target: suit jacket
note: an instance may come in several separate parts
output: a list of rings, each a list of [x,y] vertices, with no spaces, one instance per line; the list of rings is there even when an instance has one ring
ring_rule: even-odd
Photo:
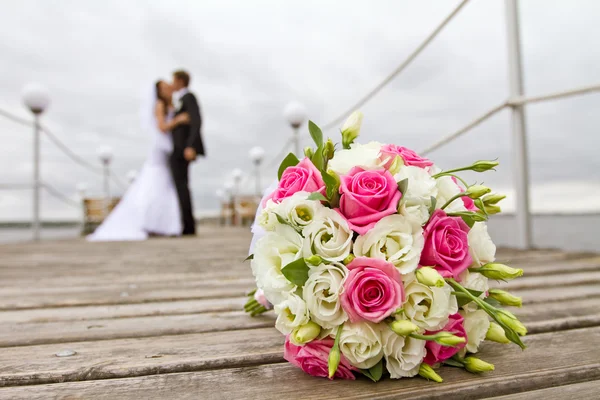
[[[174,155],[183,158],[183,152],[186,147],[190,147],[194,148],[199,156],[204,156],[205,152],[201,135],[202,118],[197,100],[193,93],[189,92],[180,98],[181,106],[176,112],[175,115],[185,112],[189,114],[190,118],[189,124],[179,125],[172,130],[173,144],[174,144],[173,151]]]

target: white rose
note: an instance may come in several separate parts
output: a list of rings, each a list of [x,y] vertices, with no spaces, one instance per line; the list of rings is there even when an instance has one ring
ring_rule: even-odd
[[[273,231],[278,223],[278,220],[275,214],[279,211],[279,205],[269,199],[262,210],[257,216],[256,220],[257,224],[261,227],[266,231]]]
[[[339,346],[342,353],[353,366],[362,369],[369,369],[378,363],[383,358],[383,347],[381,333],[383,326],[377,325],[367,322],[351,323],[347,322],[343,326],[339,341]]]
[[[462,311],[460,313],[464,319],[464,326],[467,337],[466,351],[472,353],[476,353],[480,344],[485,338],[490,325],[488,314],[482,310],[477,310],[472,312]]]
[[[496,246],[492,241],[488,233],[487,226],[484,222],[476,222],[470,230],[468,234],[468,241],[470,254],[473,260],[473,264],[478,267],[487,263],[493,262],[495,260]]]
[[[252,272],[256,279],[257,287],[263,290],[266,298],[271,304],[276,305],[287,299],[289,293],[296,290],[296,285],[288,281],[282,273],[281,269],[291,262],[301,257],[302,237],[292,227],[285,225],[277,224],[274,232],[269,232],[256,243],[254,257],[251,262]]]
[[[429,218],[429,209],[431,205],[431,198],[437,196],[438,192],[435,179],[431,177],[425,169],[413,166],[402,166],[399,171],[394,177],[398,182],[408,178],[408,185],[407,190],[402,199],[403,206],[400,210],[400,213],[409,217],[416,218],[422,226]]]
[[[436,180],[438,191],[436,208],[440,208],[449,200],[456,195],[462,192],[461,188],[458,186],[450,176],[442,176]],[[457,198],[456,200],[452,201],[452,203],[443,210],[448,213],[455,212],[468,211],[464,205],[462,198]]]
[[[350,149],[340,150],[336,151],[334,157],[328,162],[328,168],[332,170],[339,175],[347,174],[353,167],[361,167],[366,170],[370,170],[382,168],[383,164],[381,160],[379,159],[381,147],[381,143],[375,142],[371,142],[365,145],[362,145],[358,143],[353,143]]]
[[[392,215],[383,218],[377,222],[375,226],[364,235],[357,238],[354,245],[354,254],[357,256],[364,256],[373,258],[384,259],[394,264],[402,274],[410,273],[417,268],[420,258],[421,252],[424,246],[424,239],[421,226],[413,220],[401,215]]]
[[[326,329],[338,326],[347,320],[348,316],[343,309],[340,302],[340,296],[343,290],[343,286],[348,272],[347,268],[342,264],[336,263],[331,264],[324,264],[310,269],[308,279],[304,285],[303,290],[303,296],[312,317],[312,320]]]
[[[426,354],[425,341],[399,335],[395,333],[390,329],[382,329],[382,337],[384,356],[386,360],[386,367],[389,372],[392,379],[398,379],[404,377],[411,377],[418,374],[420,365]]]
[[[292,332],[293,329],[309,322],[309,314],[307,306],[304,300],[295,294],[291,294],[288,298],[279,304],[274,309],[276,314],[278,315],[275,326],[282,334],[286,335]]]
[[[350,253],[352,246],[353,231],[349,228],[347,221],[339,214],[334,210],[324,207],[318,209],[312,223],[303,230],[304,241],[303,248],[303,256],[307,258],[313,255],[317,255],[328,261],[343,261]]]
[[[306,200],[310,193],[306,192],[298,192],[293,195],[283,200],[280,205],[281,212],[280,216],[286,220],[293,227],[300,231],[312,222],[318,209],[325,207],[318,201],[314,200]]]
[[[458,311],[458,307],[456,297],[452,294],[452,290],[450,286],[446,284],[442,287],[429,287],[418,282],[413,274],[404,275],[405,294],[406,300],[403,306],[405,316],[422,329],[430,331],[435,331],[443,328],[448,323],[449,315],[454,314]]]

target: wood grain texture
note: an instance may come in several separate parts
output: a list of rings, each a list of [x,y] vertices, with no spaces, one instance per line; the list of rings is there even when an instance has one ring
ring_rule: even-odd
[[[587,253],[572,253],[548,249],[525,251],[498,249],[498,261],[524,269],[525,277],[499,286],[523,297],[524,309],[512,309],[524,322],[532,335],[524,339],[530,347],[523,353],[517,347],[486,344],[479,356],[497,365],[494,373],[476,376],[454,368],[442,368],[445,383],[438,385],[417,378],[398,381],[386,380],[375,386],[364,378],[352,383],[311,378],[282,360],[283,337],[274,328],[274,314],[249,319],[241,310],[246,291],[255,288],[249,265],[244,262],[250,237],[248,228],[202,228],[196,238],[159,239],[130,243],[88,243],[83,240],[0,245],[0,386],[0,398],[104,398],[108,399],[175,398],[304,398],[394,399],[398,398],[467,399],[523,393],[515,398],[561,398],[557,394],[592,393],[600,378],[600,255]],[[75,356],[59,358],[53,355],[64,348],[77,351]]]
[[[5,388],[0,388],[0,397],[38,399],[44,398],[73,399],[86,398],[103,399],[128,398],[161,399],[165,398],[192,399],[202,398],[215,399],[249,398],[274,399],[286,398],[321,399],[345,398],[350,399],[391,399],[395,398],[436,399],[468,399],[502,395],[582,382],[600,378],[600,346],[590,346],[588,342],[597,343],[600,339],[600,328],[595,328],[537,335],[526,338],[529,349],[524,352],[513,346],[487,344],[479,356],[497,366],[493,374],[474,375],[455,368],[445,367],[440,371],[445,379],[443,384],[437,384],[420,379],[385,380],[375,385],[363,378],[353,382],[349,381],[318,379],[309,376],[288,363],[255,366],[117,379]],[[565,352],[566,345],[570,351]]]
[[[575,399],[580,400],[597,400],[600,396],[600,381],[598,380],[554,387],[527,392],[496,397],[493,397],[494,400],[528,400],[532,399],[555,400]]]
[[[284,338],[278,331],[270,327],[259,329],[145,338],[101,341],[63,343],[59,345],[43,345],[5,348],[0,353],[0,386],[25,385],[128,377],[235,367],[254,365],[283,361],[282,354]],[[75,356],[59,358],[54,355],[62,349],[69,349],[77,352]]]
[[[4,325],[0,324],[0,347],[20,346],[50,343],[60,343],[78,341],[100,340],[168,335],[178,335],[190,333],[215,332],[220,331],[246,329],[274,326],[274,315],[265,315],[251,319],[242,311],[226,312],[177,315],[170,315],[158,317],[140,317],[113,319],[100,319],[89,321],[72,321],[50,322]]]

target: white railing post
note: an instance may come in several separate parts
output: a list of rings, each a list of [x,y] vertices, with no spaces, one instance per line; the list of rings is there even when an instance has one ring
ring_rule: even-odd
[[[518,246],[525,249],[531,248],[532,242],[529,196],[529,184],[528,159],[524,105],[511,104],[512,113],[511,117],[512,123],[513,138],[512,138],[516,204],[516,210]],[[524,93],[523,84],[518,7],[518,0],[506,0],[506,14],[508,43],[509,81],[511,98],[521,97]]]

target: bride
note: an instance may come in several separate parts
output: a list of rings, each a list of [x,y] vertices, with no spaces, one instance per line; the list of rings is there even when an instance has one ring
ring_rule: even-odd
[[[173,110],[171,104],[171,98],[173,90],[167,82],[160,80],[155,84],[142,107],[142,126],[144,133],[151,138],[152,143],[149,155],[140,172],[128,189],[117,206],[99,227],[86,239],[92,241],[110,241],[145,240],[149,235],[178,236],[182,234],[182,224],[179,203],[176,190],[169,165],[168,158],[173,149],[173,145],[170,131],[176,126],[189,123],[189,114],[183,113],[173,118]]]

